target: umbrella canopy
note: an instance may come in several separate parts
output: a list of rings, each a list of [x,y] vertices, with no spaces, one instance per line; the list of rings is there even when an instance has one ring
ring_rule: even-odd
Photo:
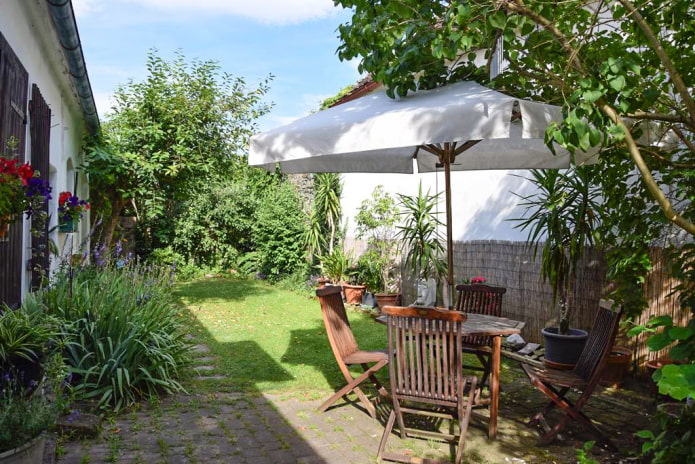
[[[465,81],[430,90],[419,91],[402,98],[390,99],[383,89],[340,105],[297,120],[289,124],[252,136],[248,164],[272,170],[278,165],[285,173],[330,172],[350,173],[361,172],[406,173],[435,171],[443,168],[445,174],[448,274],[449,294],[453,292],[453,259],[451,221],[450,170],[549,168],[567,168],[570,162],[570,154],[558,146],[554,155],[544,143],[545,130],[550,122],[561,120],[561,109],[555,106],[520,100],[472,82]],[[590,155],[577,155],[576,163],[586,162]]]

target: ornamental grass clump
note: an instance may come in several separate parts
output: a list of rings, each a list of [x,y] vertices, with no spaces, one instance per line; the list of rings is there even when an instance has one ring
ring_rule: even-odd
[[[179,309],[171,291],[172,277],[168,270],[132,262],[104,260],[102,266],[92,265],[59,275],[50,287],[30,297],[63,321],[62,329],[66,337],[63,355],[73,374],[73,389],[76,399],[93,400],[98,407],[117,411],[143,398],[184,390],[177,379],[184,368],[190,363],[191,347],[185,338],[186,330]]]

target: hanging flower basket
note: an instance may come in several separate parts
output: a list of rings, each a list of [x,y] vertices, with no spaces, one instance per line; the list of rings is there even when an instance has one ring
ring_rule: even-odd
[[[90,209],[90,206],[88,200],[81,200],[75,195],[68,191],[60,193],[58,202],[59,226],[60,232],[71,233],[76,231],[78,223],[84,212]]]
[[[28,218],[51,198],[51,189],[49,183],[39,178],[39,173],[26,163],[22,164],[18,159],[10,159],[0,156],[0,240],[7,240],[7,234],[9,230],[9,225],[16,220],[24,213]]]

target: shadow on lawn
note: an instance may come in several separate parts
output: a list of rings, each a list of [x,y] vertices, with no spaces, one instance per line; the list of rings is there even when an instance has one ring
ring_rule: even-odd
[[[243,300],[251,296],[269,294],[273,292],[273,289],[263,282],[254,280],[242,279],[218,278],[211,278],[178,284],[175,294],[180,298],[184,293],[188,304],[193,305],[200,304],[207,301],[216,299],[228,302]]]

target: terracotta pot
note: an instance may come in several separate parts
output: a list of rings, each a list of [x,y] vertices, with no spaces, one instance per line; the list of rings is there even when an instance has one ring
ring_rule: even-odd
[[[401,299],[401,294],[392,294],[379,293],[375,295],[378,307],[389,306],[396,306],[400,305]]]
[[[4,216],[0,218],[0,242],[4,242],[9,240],[9,231],[10,227],[14,220],[11,216]]]
[[[326,278],[322,277],[317,280],[318,284],[318,288],[323,288],[327,285],[326,284],[330,282],[330,280]]]
[[[613,348],[606,359],[606,363],[601,378],[601,384],[617,388],[621,386],[628,372],[632,358],[632,352],[630,349],[623,347],[613,347]]]
[[[342,284],[342,286],[346,301],[346,303],[351,304],[356,304],[358,305],[362,303],[362,298],[367,286],[346,284]]]

